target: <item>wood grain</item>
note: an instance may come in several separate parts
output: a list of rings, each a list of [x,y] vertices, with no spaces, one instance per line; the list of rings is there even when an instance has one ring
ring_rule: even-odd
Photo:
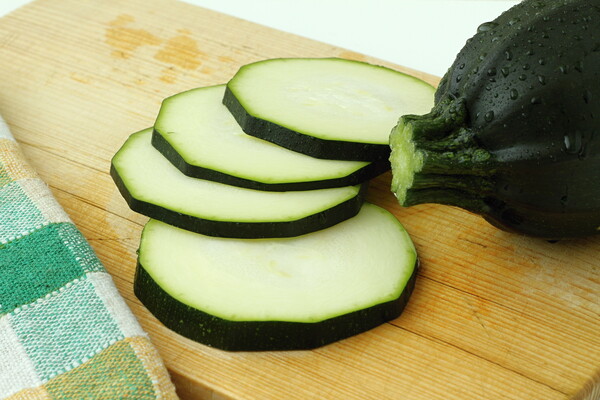
[[[336,56],[363,60],[399,69],[436,85],[438,79],[379,60],[171,0],[39,0],[0,19],[0,110],[31,162],[96,251],[114,278],[119,290],[160,351],[182,398],[193,399],[513,399],[517,400],[592,399],[600,384],[600,237],[554,243],[525,238],[498,231],[478,217],[454,208],[426,204],[401,210],[389,190],[390,174],[385,174],[372,182],[369,200],[392,211],[411,233],[423,262],[416,289],[406,312],[400,318],[366,333],[314,351],[294,352],[228,353],[199,345],[164,328],[137,300],[131,290],[140,230],[146,219],[128,210],[108,174],[110,159],[129,134],[152,125],[162,98],[190,88],[226,82],[242,64],[266,58]]]

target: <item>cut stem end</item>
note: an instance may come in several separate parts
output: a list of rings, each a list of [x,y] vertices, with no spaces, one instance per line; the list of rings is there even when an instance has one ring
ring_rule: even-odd
[[[413,141],[413,131],[412,124],[409,116],[402,116],[398,123],[393,129],[390,135],[390,144],[391,150],[390,161],[392,168],[392,177],[391,189],[397,198],[400,204],[404,205],[407,192],[412,186],[415,174],[421,171],[423,164],[423,155],[421,151],[417,149]]]

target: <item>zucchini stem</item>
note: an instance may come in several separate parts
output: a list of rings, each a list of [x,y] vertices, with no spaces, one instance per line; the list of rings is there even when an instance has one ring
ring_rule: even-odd
[[[473,204],[468,209],[479,209],[485,205],[479,203],[485,195],[493,192],[495,183],[492,178],[497,166],[493,155],[477,143],[474,133],[466,124],[467,111],[464,100],[450,98],[437,103],[430,113],[421,116],[413,115],[402,116],[390,136],[391,155],[390,159],[393,176],[391,189],[396,196],[400,204],[406,206],[430,202],[454,205]]]

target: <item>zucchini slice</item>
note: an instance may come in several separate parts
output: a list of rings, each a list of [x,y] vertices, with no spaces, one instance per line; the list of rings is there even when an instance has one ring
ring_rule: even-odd
[[[434,88],[426,82],[391,69],[362,62],[333,58],[288,58],[264,60],[243,66],[228,83],[223,101],[246,133],[274,143],[286,148],[318,158],[369,161],[390,157],[389,135],[400,115],[424,113],[433,107]]]
[[[390,166],[388,159],[371,162],[327,160],[319,159],[286,149],[269,142],[245,134],[226,107],[222,103],[226,85],[198,88],[174,95],[164,100],[155,123],[152,144],[174,165],[186,175],[252,189],[277,191],[306,190],[356,185],[366,181],[388,170]]]
[[[191,233],[154,220],[148,222],[142,234],[134,290],[141,302],[169,329],[203,344],[230,351],[294,350],[314,348],[361,333],[399,316],[407,303],[416,280],[417,254],[410,237],[395,217],[387,211],[374,205],[365,203],[358,215],[331,228],[294,238],[251,240],[217,238]]]
[[[132,210],[175,226],[195,232],[213,236],[244,238],[284,237],[300,235],[331,226],[357,214],[363,201],[366,185],[304,191],[270,192],[242,188],[190,177],[183,174],[156,150],[151,143],[152,130],[148,129],[131,135],[112,159],[111,174],[118,188]]]

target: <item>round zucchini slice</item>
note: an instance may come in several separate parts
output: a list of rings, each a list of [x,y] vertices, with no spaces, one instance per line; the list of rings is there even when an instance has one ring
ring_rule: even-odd
[[[136,296],[165,326],[182,335],[206,345],[232,351],[293,350],[316,348],[363,332],[398,317],[407,303],[416,279],[417,254],[409,235],[392,214],[372,204],[365,204],[358,215],[335,226],[316,232],[293,238],[252,240],[217,238],[191,233],[151,219],[143,230],[134,287]]]
[[[154,126],[152,144],[174,165],[186,175],[252,189],[275,191],[306,190],[356,185],[364,182],[388,170],[390,166],[387,159],[374,162],[330,160],[319,159],[295,152],[261,139],[245,134],[230,112],[222,103],[226,85],[219,85],[194,89],[174,95],[164,100]]]
[[[118,188],[132,210],[175,226],[195,232],[213,236],[243,238],[288,237],[300,235],[331,226],[357,214],[364,199],[367,184],[346,187],[303,191],[271,192],[242,188],[186,176],[175,167],[151,145],[152,130],[148,129],[131,135],[112,159],[111,174]]]
[[[265,60],[243,66],[228,83],[223,101],[246,133],[298,152],[319,158],[369,161],[389,158],[389,134],[401,115],[427,113],[433,106],[434,88],[426,82],[391,69],[362,62],[333,58],[288,58]]]

